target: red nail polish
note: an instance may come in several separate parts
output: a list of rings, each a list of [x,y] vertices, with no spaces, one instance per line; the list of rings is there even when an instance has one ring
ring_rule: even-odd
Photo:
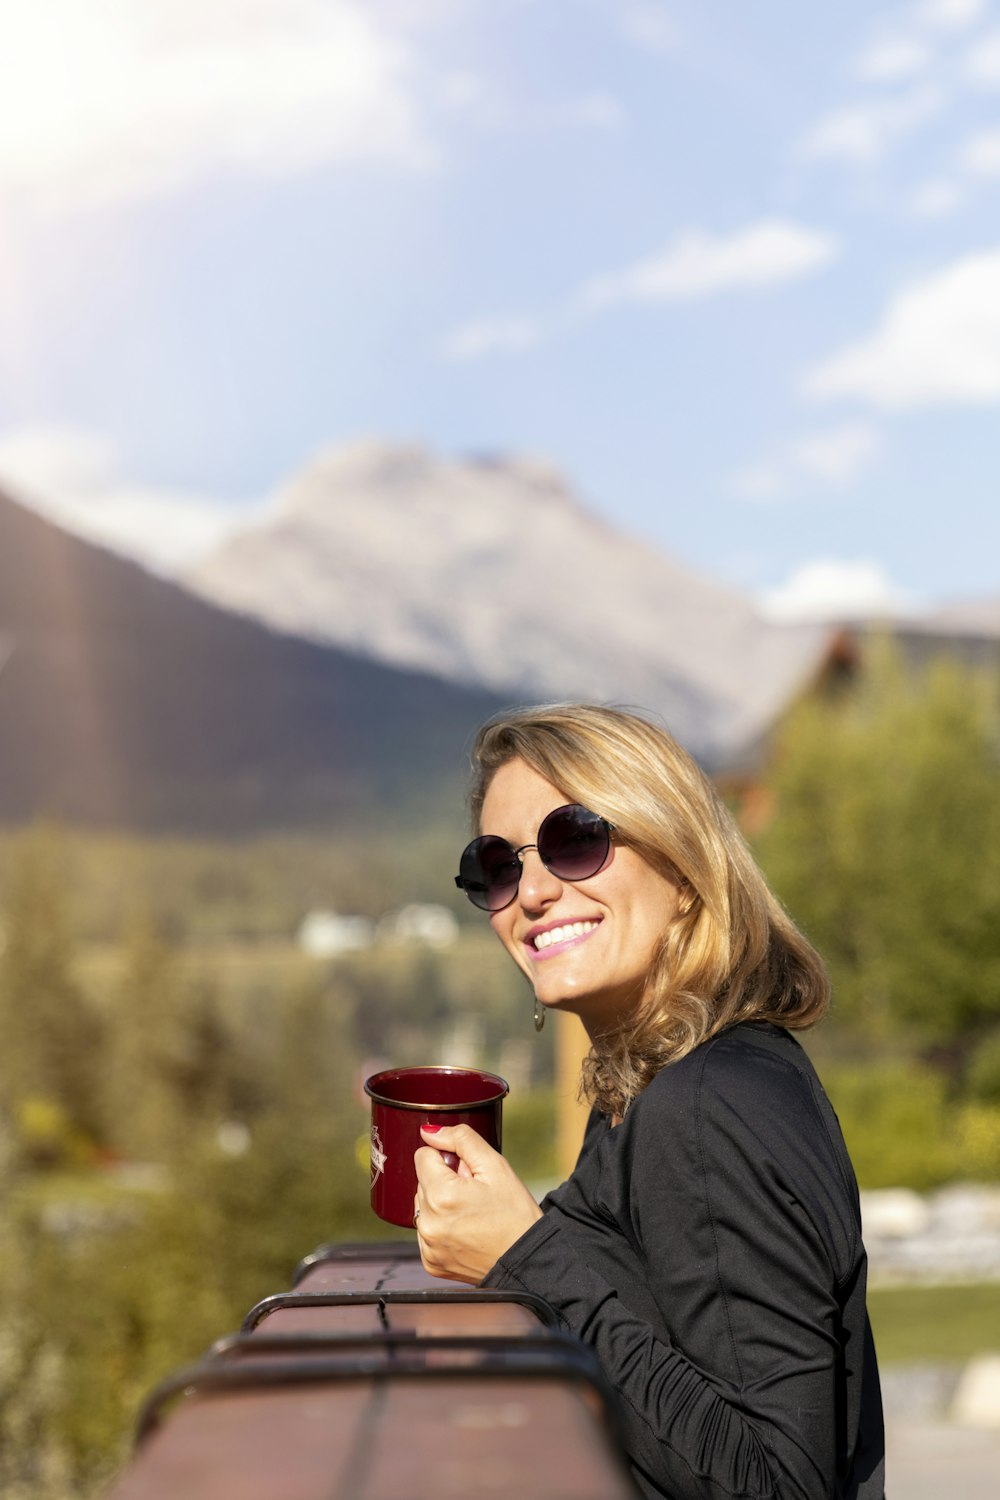
[[[437,1123],[425,1122],[420,1129],[427,1133],[436,1133],[443,1127]]]

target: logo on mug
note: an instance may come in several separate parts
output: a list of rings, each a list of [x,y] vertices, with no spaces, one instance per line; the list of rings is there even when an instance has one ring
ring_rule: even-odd
[[[382,1143],[378,1128],[374,1124],[371,1131],[371,1185],[375,1183],[384,1170],[387,1159],[386,1154],[382,1148]]]

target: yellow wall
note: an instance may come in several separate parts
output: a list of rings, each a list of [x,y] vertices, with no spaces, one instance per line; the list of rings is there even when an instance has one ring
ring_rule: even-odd
[[[558,1142],[557,1147],[559,1168],[564,1177],[569,1175],[577,1159],[588,1115],[588,1108],[578,1098],[581,1064],[589,1049],[589,1041],[583,1025],[577,1017],[569,1014],[551,1015],[549,1024],[556,1023],[556,1086]]]

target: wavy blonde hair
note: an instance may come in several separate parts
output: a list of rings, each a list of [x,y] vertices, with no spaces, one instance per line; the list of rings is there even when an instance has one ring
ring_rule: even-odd
[[[648,976],[641,1005],[631,1022],[593,1038],[580,1086],[587,1099],[609,1114],[622,1114],[662,1067],[681,1058],[708,1038],[738,1021],[768,1021],[793,1029],[806,1029],[822,1017],[829,1004],[829,980],[821,959],[774,897],[735,823],[709,779],[664,728],[633,712],[585,704],[554,704],[517,709],[490,720],[478,733],[472,752],[471,814],[478,832],[487,788],[499,767],[520,758],[573,801],[588,806],[612,822],[616,838],[682,887],[678,913],[665,929]]]

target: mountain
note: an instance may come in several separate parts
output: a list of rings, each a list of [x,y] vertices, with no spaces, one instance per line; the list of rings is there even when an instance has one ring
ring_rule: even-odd
[[[72,535],[0,494],[0,821],[18,822],[44,813],[95,824],[210,833],[298,827],[330,828],[356,818],[460,797],[464,752],[474,726],[500,705],[496,696],[284,635],[216,607],[177,586]]]
[[[684,744],[711,766],[729,764],[748,752],[825,660],[832,634],[826,627],[777,625],[763,619],[742,595],[686,571],[652,547],[618,532],[586,510],[551,466],[519,458],[441,459],[418,447],[364,442],[324,454],[289,484],[270,518],[238,533],[185,577],[202,596],[288,632],[518,698],[588,698],[633,704],[659,712]]]

